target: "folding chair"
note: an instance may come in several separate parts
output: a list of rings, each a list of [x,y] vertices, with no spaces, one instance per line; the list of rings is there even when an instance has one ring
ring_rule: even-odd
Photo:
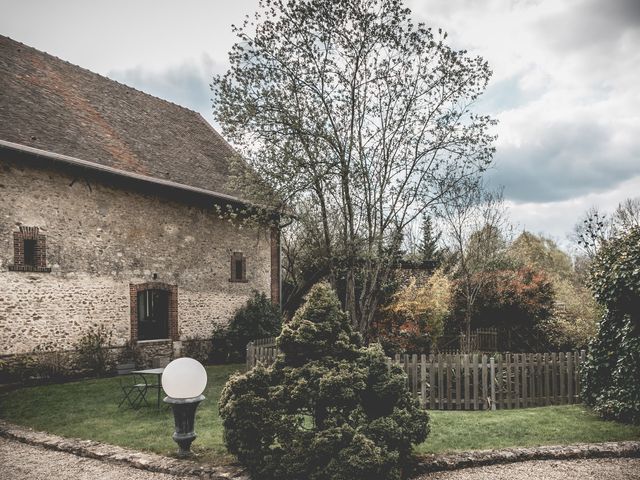
[[[137,374],[130,374],[135,369],[135,365],[132,365],[130,369],[118,369],[120,387],[123,395],[118,407],[119,409],[125,401],[133,408],[139,408],[143,402],[148,406],[148,402],[146,396],[149,386],[144,376]]]

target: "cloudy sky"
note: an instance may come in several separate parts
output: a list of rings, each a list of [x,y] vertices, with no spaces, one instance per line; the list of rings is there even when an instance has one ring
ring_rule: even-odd
[[[477,109],[499,119],[496,164],[489,178],[491,184],[503,186],[512,221],[520,228],[550,236],[568,248],[567,236],[579,216],[593,204],[610,211],[623,199],[640,195],[640,0],[409,0],[415,19],[446,30],[453,46],[486,57],[494,71],[493,80]],[[258,0],[186,0],[176,1],[142,0],[112,0],[108,2],[24,0],[16,1],[0,0],[0,33],[137,88],[201,112],[213,125],[209,85],[212,75],[226,70],[228,51],[235,39],[229,27],[254,11]]]

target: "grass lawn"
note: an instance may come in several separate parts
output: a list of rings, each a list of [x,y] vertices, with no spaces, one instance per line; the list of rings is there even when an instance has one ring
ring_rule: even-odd
[[[147,450],[166,455],[172,454],[178,449],[171,436],[174,430],[174,421],[172,411],[163,402],[159,411],[155,408],[156,390],[148,393],[149,403],[154,406],[133,410],[125,403],[120,409],[116,408],[122,396],[118,378],[112,377],[61,384],[24,388],[0,395],[0,417],[12,422],[63,436],[95,440],[140,450]],[[222,424],[218,414],[217,403],[221,390],[231,373],[244,369],[244,365],[207,366],[208,384],[204,393],[206,400],[197,408],[195,430],[198,436],[192,447],[202,460],[218,463],[226,463],[233,460],[226,452],[222,438]]]
[[[417,453],[435,453],[482,449],[552,445],[630,440],[640,440],[640,426],[632,426],[600,419],[582,405],[564,405],[488,412],[480,411],[431,411],[431,432],[426,442],[416,448]]]
[[[144,408],[137,410],[116,407],[121,396],[117,377],[45,386],[24,388],[0,395],[0,417],[15,423],[64,436],[91,439],[141,450],[148,450],[167,455],[176,451],[176,446],[170,437],[173,430],[173,417],[169,409]],[[640,439],[640,428],[600,420],[582,406],[559,406],[490,412],[459,412],[431,411],[431,433],[427,441],[417,447],[417,453],[438,453],[451,451],[508,447]],[[219,463],[231,462],[232,458],[226,454],[222,440],[222,425],[217,413],[217,402],[222,387],[231,372],[244,369],[243,365],[207,367],[209,381],[205,394],[207,398],[197,410],[196,429],[198,438],[192,447],[202,461]]]

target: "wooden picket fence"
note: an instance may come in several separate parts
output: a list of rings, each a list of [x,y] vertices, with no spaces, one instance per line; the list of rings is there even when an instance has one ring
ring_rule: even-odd
[[[401,367],[407,374],[408,388],[419,398],[421,405],[428,409],[447,410],[486,410],[522,408],[549,405],[580,403],[580,368],[586,357],[585,351],[564,353],[513,353],[489,355],[475,354],[398,355],[387,361]],[[275,361],[277,350],[274,339],[261,339],[247,345],[247,370],[259,362],[268,365]]]
[[[390,362],[400,365],[408,376],[408,385],[412,392],[418,396],[422,405],[428,409],[449,410],[474,410],[522,408],[549,405],[580,403],[580,368],[585,360],[585,351],[580,352],[501,354],[491,356],[476,354],[398,355]]]
[[[270,365],[274,362],[278,352],[276,345],[276,337],[267,337],[249,342],[247,346],[246,365],[248,371],[255,366],[259,362],[265,365]]]

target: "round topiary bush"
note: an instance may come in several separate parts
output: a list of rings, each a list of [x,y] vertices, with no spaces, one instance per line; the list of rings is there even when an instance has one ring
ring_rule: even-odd
[[[606,309],[599,326],[598,334],[590,344],[588,357],[583,370],[583,400],[603,417],[631,423],[640,424],[640,228],[636,227],[606,243],[598,253],[592,267],[590,278],[595,297]]]
[[[224,438],[228,449],[250,472],[254,478],[266,479],[345,480],[391,480],[401,478],[410,458],[412,445],[425,440],[429,431],[427,414],[406,387],[406,376],[399,367],[389,365],[380,345],[361,348],[359,335],[354,332],[333,291],[327,284],[318,284],[312,288],[305,303],[283,329],[277,341],[281,352],[275,364],[268,368],[259,366],[246,373],[233,376],[225,386],[221,396],[219,407],[224,426]]]

